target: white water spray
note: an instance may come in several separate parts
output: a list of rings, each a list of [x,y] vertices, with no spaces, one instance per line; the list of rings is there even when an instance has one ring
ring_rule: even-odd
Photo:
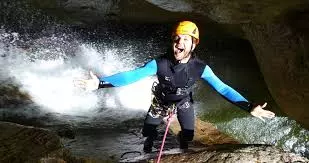
[[[0,52],[2,69],[0,72],[1,79],[5,80],[9,78],[13,78],[15,83],[19,85],[21,90],[30,95],[32,100],[47,111],[65,114],[78,115],[90,115],[94,113],[93,111],[102,108],[112,108],[116,110],[120,108],[128,111],[132,109],[141,110],[147,110],[150,104],[150,100],[151,96],[150,91],[151,84],[153,80],[149,78],[127,86],[119,88],[112,88],[116,90],[102,89],[92,92],[85,92],[74,87],[73,82],[74,79],[82,78],[85,79],[89,77],[88,74],[89,70],[92,70],[98,74],[103,75],[110,75],[119,72],[135,68],[132,56],[119,56],[124,51],[128,54],[133,54],[128,51],[129,47],[123,49],[115,48],[111,48],[101,51],[90,45],[81,43],[74,47],[76,53],[73,58],[67,54],[59,54],[60,49],[57,50],[57,54],[53,53],[53,49],[40,48],[35,51],[24,50],[5,40],[11,35],[7,33],[0,38],[0,47],[5,47]],[[42,55],[53,55],[52,57],[42,57]],[[122,114],[116,111],[114,114]],[[55,42],[58,40],[53,38]],[[34,61],[32,58],[36,58]]]

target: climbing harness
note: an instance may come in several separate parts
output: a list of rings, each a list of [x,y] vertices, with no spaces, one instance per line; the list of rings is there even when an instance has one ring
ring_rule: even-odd
[[[150,109],[148,113],[150,116],[154,118],[165,117],[169,116],[171,113],[176,114],[177,109],[175,104],[169,105],[164,105],[162,100],[158,97],[160,95],[158,95],[159,93],[164,96],[164,93],[158,90],[158,83],[156,82],[154,82],[152,88],[152,96],[153,94],[152,103]]]
[[[156,82],[154,82],[152,86],[152,101],[150,109],[148,112],[149,115],[154,118],[165,117],[169,116],[171,112],[176,115],[177,109],[182,109],[187,108],[191,105],[190,102],[189,103],[191,97],[189,95],[192,90],[193,89],[188,87],[180,88],[176,88],[174,92],[174,95],[177,96],[183,96],[185,95],[186,97],[175,103],[168,103],[162,100],[162,99],[166,99],[170,94],[165,93],[167,88],[164,88]],[[175,107],[172,106],[175,105]]]
[[[154,101],[151,105],[150,109],[148,113],[150,116],[154,118],[165,117],[169,116],[171,113],[176,114],[177,109],[175,108],[177,107],[165,106],[167,105],[158,104],[156,98],[154,97],[153,101]]]

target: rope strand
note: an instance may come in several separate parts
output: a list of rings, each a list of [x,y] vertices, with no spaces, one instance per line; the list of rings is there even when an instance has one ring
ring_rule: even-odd
[[[159,154],[158,155],[157,162],[155,163],[160,163],[160,161],[163,149],[165,142],[165,141],[168,131],[172,118],[173,114],[173,110],[172,113],[171,111],[167,120],[168,121],[165,132],[162,142]]]

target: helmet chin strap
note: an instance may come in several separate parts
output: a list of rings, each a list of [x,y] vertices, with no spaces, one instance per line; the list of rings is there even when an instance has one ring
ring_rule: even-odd
[[[194,49],[193,50],[194,39],[191,35],[192,41],[190,53],[192,53]]]

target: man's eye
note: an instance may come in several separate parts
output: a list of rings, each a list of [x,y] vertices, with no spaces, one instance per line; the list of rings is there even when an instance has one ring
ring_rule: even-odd
[[[174,37],[174,41],[178,41],[179,39],[179,37]]]

